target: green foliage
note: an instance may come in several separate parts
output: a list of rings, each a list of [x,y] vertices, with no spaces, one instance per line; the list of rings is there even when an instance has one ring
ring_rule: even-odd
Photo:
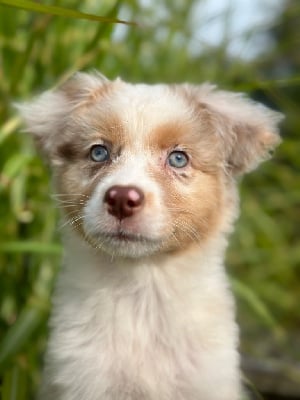
[[[39,378],[40,362],[46,339],[46,322],[50,307],[50,296],[59,264],[61,248],[56,226],[57,214],[49,197],[49,174],[36,153],[31,139],[19,130],[20,122],[11,104],[15,101],[27,99],[46,88],[56,85],[77,70],[97,68],[109,77],[121,76],[132,81],[200,82],[209,80],[229,89],[247,91],[254,97],[282,110],[287,116],[284,126],[284,140],[273,160],[245,179],[241,185],[242,211],[228,256],[229,271],[234,277],[232,283],[239,302],[239,318],[243,327],[242,349],[261,354],[273,354],[276,347],[286,355],[295,351],[296,345],[287,344],[296,334],[300,323],[297,300],[300,265],[300,220],[299,141],[300,122],[297,104],[300,98],[299,85],[299,36],[297,32],[300,21],[300,9],[297,0],[288,2],[278,19],[267,33],[274,43],[258,58],[248,61],[229,56],[230,38],[225,33],[223,42],[214,47],[195,41],[191,19],[196,1],[169,0],[149,2],[94,1],[64,0],[64,6],[91,15],[102,15],[108,20],[125,19],[138,21],[138,26],[106,24],[78,18],[82,14],[69,18],[54,16],[51,12],[64,14],[59,1],[46,1],[48,14],[35,13],[7,7],[6,3],[42,7],[41,3],[7,1],[0,1],[0,216],[0,373],[2,377],[1,399],[31,399]],[[253,29],[247,36],[254,35],[257,29]],[[223,16],[226,32],[226,19],[228,14]]]
[[[91,14],[83,13],[72,9],[64,8],[56,6],[48,5],[43,5],[33,1],[27,0],[1,0],[0,3],[6,5],[18,8],[25,10],[30,11],[41,13],[49,14],[66,18],[71,18],[75,19],[75,18],[91,20],[92,21],[96,21],[104,23],[125,23],[129,25],[133,25],[135,24],[128,21],[127,22],[113,18],[98,16]]]

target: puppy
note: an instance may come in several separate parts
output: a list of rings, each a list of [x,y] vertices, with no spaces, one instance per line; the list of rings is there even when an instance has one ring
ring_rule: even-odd
[[[99,74],[78,73],[58,89],[44,94],[31,103],[19,106],[28,130],[33,134],[52,167],[56,199],[62,210],[65,256],[53,298],[53,309],[50,325],[51,329],[40,400],[240,400],[242,392],[238,356],[238,331],[235,321],[235,308],[223,264],[228,235],[238,214],[237,177],[255,168],[280,141],[277,128],[281,115],[247,99],[242,95],[218,90],[212,85],[162,85],[128,84],[119,79],[111,81]]]

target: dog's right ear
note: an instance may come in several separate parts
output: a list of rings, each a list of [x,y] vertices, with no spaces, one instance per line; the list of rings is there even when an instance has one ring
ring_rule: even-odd
[[[33,135],[42,151],[50,160],[57,144],[60,140],[60,136],[66,125],[71,112],[85,103],[99,95],[103,89],[111,82],[108,79],[99,73],[88,74],[86,73],[77,73],[59,87],[53,90],[44,93],[30,102],[20,103],[15,105],[19,111],[25,123],[25,131],[29,132]]]

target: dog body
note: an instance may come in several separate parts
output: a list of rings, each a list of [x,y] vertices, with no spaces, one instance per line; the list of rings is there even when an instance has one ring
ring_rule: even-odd
[[[126,400],[155,399],[238,399],[239,383],[237,344],[237,331],[234,321],[233,306],[221,265],[212,249],[199,257],[197,253],[183,253],[177,257],[158,257],[154,260],[120,261],[105,255],[99,257],[78,239],[69,237],[67,241],[65,267],[60,276],[54,299],[54,311],[51,322],[51,335],[44,375],[46,381],[40,399],[71,399],[75,400],[114,399]],[[205,255],[216,259],[211,264],[205,261]],[[187,276],[182,277],[183,268]]]
[[[281,116],[236,94],[219,91],[209,85],[131,85],[118,79],[112,82],[99,75],[78,74],[60,88],[45,94],[32,103],[20,107],[28,126],[52,165],[57,202],[62,209],[65,257],[54,294],[50,337],[40,398],[46,400],[236,400],[241,398],[241,389],[238,352],[238,333],[235,321],[234,304],[223,266],[227,237],[238,214],[238,198],[236,190],[236,177],[254,168],[279,141],[277,126]]]

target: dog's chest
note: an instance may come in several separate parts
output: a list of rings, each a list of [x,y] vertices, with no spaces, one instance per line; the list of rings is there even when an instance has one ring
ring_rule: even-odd
[[[157,394],[165,392],[168,399],[174,389],[178,390],[178,381],[193,380],[192,376],[199,368],[196,351],[196,343],[199,339],[192,322],[186,317],[188,313],[184,311],[184,299],[176,299],[175,293],[170,293],[170,289],[152,280],[145,282],[133,282],[115,287],[113,291],[103,287],[87,297],[85,291],[63,292],[61,300],[56,305],[52,320],[53,330],[49,351],[50,358],[54,357],[60,365],[65,384],[73,389],[87,400],[95,400],[87,393],[99,393],[99,400],[104,392],[116,392],[115,398],[120,398],[121,393],[132,393],[130,399],[135,399],[133,392],[138,399],[154,399]]]
[[[192,400],[201,399],[222,400],[235,400],[237,376],[234,372],[237,364],[236,341],[236,329],[233,317],[232,297],[228,295],[226,280],[216,265],[211,268],[190,268],[190,271],[202,271],[180,277],[175,272],[181,268],[168,268],[142,265],[135,270],[115,267],[111,265],[99,269],[99,264],[85,261],[91,261],[85,254],[77,253],[76,261],[66,265],[59,278],[54,300],[51,322],[51,332],[44,375],[47,383],[44,387],[45,392],[56,391],[58,400]],[[210,393],[216,381],[221,391],[212,397]],[[215,365],[228,365],[221,375]],[[188,266],[185,259],[180,267]]]

